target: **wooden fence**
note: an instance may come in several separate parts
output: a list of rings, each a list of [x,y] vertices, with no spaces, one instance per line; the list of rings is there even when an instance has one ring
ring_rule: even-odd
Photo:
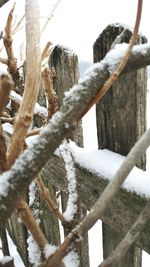
[[[146,128],[146,105],[147,83],[146,69],[145,68],[122,75],[96,107],[96,115],[98,144],[101,149],[106,148],[123,155],[127,154],[135,143],[144,132]],[[121,187],[119,192],[100,219],[103,221],[103,253],[105,258],[111,253],[135,221],[140,212],[148,201],[147,199],[134,193],[130,193]],[[53,51],[49,60],[49,66],[55,69],[56,75],[53,79],[54,88],[58,96],[59,104],[61,106],[64,91],[69,89],[77,82],[79,77],[78,62],[76,55],[63,47],[57,45]],[[92,206],[103,191],[108,182],[104,177],[99,177],[76,164],[76,171],[81,209],[81,214],[85,214]],[[42,171],[43,178],[46,185],[55,199],[57,190],[61,191],[62,208],[64,211],[66,204],[67,198],[65,166],[63,160],[55,154]],[[121,42],[128,42],[131,36],[131,32],[118,24],[113,25],[109,25],[100,35],[94,44],[93,50],[94,52],[94,63],[103,59],[118,35],[125,29]],[[136,242],[118,265],[112,267],[141,267],[142,249],[150,254],[150,221]],[[18,222],[14,213],[8,223],[8,230],[10,235],[16,244],[19,252],[24,262],[25,266],[30,266],[28,259],[26,247],[27,247],[26,240],[27,233],[23,225]],[[41,207],[43,214],[41,217],[41,226],[49,242],[58,245],[60,241],[59,223],[51,214],[47,212],[47,207],[41,201]],[[89,267],[88,237],[87,235],[80,248],[77,248],[80,256],[80,267]],[[73,135],[67,137],[74,140],[79,146],[83,146],[82,131],[82,124],[78,123]],[[145,155],[136,165],[145,171],[146,161]],[[145,43],[147,39],[139,35],[137,43]],[[69,230],[75,226],[72,224]],[[99,248],[96,252],[99,253]]]

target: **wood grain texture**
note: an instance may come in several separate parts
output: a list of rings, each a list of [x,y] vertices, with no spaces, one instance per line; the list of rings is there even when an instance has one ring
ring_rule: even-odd
[[[113,85],[109,91],[97,105],[96,110],[97,132],[99,148],[103,149],[106,148],[126,156],[130,150],[139,138],[146,130],[146,106],[147,84],[146,68],[143,68],[123,75]],[[100,61],[105,57],[106,53],[110,50],[113,43],[119,34],[120,35],[124,30],[121,42],[129,43],[132,32],[121,25],[114,24],[116,25],[109,25],[100,35],[94,44],[94,62]],[[105,260],[119,243],[121,242],[122,236],[111,228],[111,225],[107,225],[103,222],[103,255]],[[129,251],[121,261],[113,267],[140,267],[142,260],[142,252],[138,247],[133,245]],[[139,168],[145,169],[146,165],[146,158],[144,154],[137,164]],[[136,43],[146,43],[146,38],[139,35]]]
[[[70,89],[74,84],[78,83],[79,77],[79,72],[78,59],[76,54],[67,48],[63,47],[64,46],[57,45],[54,49],[51,56],[49,60],[49,66],[55,70],[55,76],[53,79],[53,87],[58,97],[58,102],[60,107],[61,106],[63,102],[64,93]],[[80,259],[80,267],[89,266],[89,254],[88,239],[88,235],[86,235],[81,246],[80,243],[76,249]],[[83,146],[83,138],[82,125],[81,121],[75,124],[75,128],[71,135],[67,137],[75,141],[79,146]],[[63,212],[65,211],[67,203],[68,198],[67,185],[67,180],[66,182],[66,188],[65,192],[61,192],[61,196],[62,208]],[[71,230],[74,228],[77,223],[77,219],[71,223]],[[81,208],[80,212],[85,214],[86,212],[82,206],[82,203],[80,203]],[[68,234],[64,226],[64,231],[65,235]],[[79,198],[78,202],[81,202]],[[65,176],[66,178],[66,173]]]

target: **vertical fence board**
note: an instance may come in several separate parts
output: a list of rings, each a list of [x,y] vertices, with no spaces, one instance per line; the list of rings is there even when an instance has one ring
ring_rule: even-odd
[[[96,109],[98,142],[99,148],[104,149],[106,148],[126,156],[127,154],[146,128],[146,94],[147,90],[146,83],[146,73],[145,69],[140,69],[140,70],[132,72],[128,74],[122,75],[100,102],[97,105]],[[124,29],[123,25],[115,24],[107,27],[98,38],[94,44],[94,62],[97,62],[103,59],[106,54],[110,49],[112,44],[116,38]],[[120,234],[116,232],[109,226],[103,223],[103,255],[106,259],[119,243],[121,240]],[[141,267],[141,250],[137,246],[133,245],[127,254],[117,266],[118,267]],[[128,43],[132,33],[127,29],[126,30],[122,41]],[[138,162],[138,167],[145,169],[146,160],[144,155]],[[139,36],[138,39],[138,43],[146,43],[146,38]]]
[[[75,84],[78,82],[79,77],[78,58],[73,52],[62,46],[57,45],[54,49],[52,53],[50,58],[49,63],[50,68],[54,68],[56,75],[54,78],[53,82],[54,90],[55,90],[58,97],[59,107],[62,103],[62,101],[64,96],[64,92],[68,90]],[[81,247],[77,248],[80,256],[80,267],[87,267],[89,266],[88,243],[88,237],[86,236],[83,241]],[[83,146],[83,140],[82,127],[81,122],[80,122],[76,124],[76,128],[72,135],[68,137],[75,141],[79,146]],[[67,195],[66,192],[61,192],[62,206],[63,211],[65,210],[66,206],[67,199]],[[86,211],[82,208],[82,213],[84,213],[85,215]],[[73,222],[72,227],[74,227],[75,226]]]

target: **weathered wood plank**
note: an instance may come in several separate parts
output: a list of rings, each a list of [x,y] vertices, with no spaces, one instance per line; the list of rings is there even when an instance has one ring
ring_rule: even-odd
[[[145,69],[141,69],[137,71],[123,75],[119,79],[111,88],[109,91],[104,97],[101,102],[97,104],[96,109],[97,132],[99,149],[107,148],[123,155],[127,155],[127,154],[142,134],[146,129],[146,106],[147,82]],[[118,24],[114,25],[109,25],[99,36],[94,45],[94,62],[97,62],[103,59],[118,35],[124,30],[124,33],[121,42],[129,43],[131,35],[131,31]],[[122,237],[115,231],[109,226],[102,223],[103,233],[103,256],[105,260],[121,241]],[[141,267],[141,262],[142,252],[138,247],[133,245],[120,263],[112,267]],[[145,169],[145,154],[139,161],[138,166]],[[138,36],[138,43],[145,43],[146,41],[143,36]]]
[[[78,59],[76,54],[69,50],[69,49],[59,45],[57,45],[54,49],[49,60],[49,65],[51,69],[53,67],[56,73],[56,77],[55,75],[53,82],[54,88],[58,97],[59,106],[61,106],[65,91],[68,91],[73,85],[78,83],[79,75]],[[76,123],[76,128],[71,137],[70,138],[76,142],[79,146],[83,145],[82,135],[83,137],[82,131],[82,127],[81,122],[77,122],[79,123]]]
[[[116,197],[112,201],[105,213],[100,219],[107,224],[112,226],[113,229],[124,236],[128,230],[136,220],[139,214],[148,201],[144,196],[140,196],[135,193],[131,193],[122,188],[121,188],[119,192]],[[81,167],[76,164],[76,169],[77,177],[79,185],[79,192],[80,198],[83,204],[88,211],[102,193],[108,183],[108,180],[102,177],[98,177],[87,170]],[[48,162],[43,171],[44,173],[45,179],[48,179],[49,183],[56,185],[60,190],[64,191],[66,190],[65,183],[65,177],[64,179],[65,173],[64,164],[62,160],[57,156],[53,156],[49,162]],[[150,220],[145,227],[139,238],[136,243],[136,244],[147,252],[150,253]]]
[[[79,76],[79,72],[78,59],[75,53],[74,53],[70,50],[62,46],[57,45],[54,49],[49,60],[49,64],[50,68],[53,68],[55,75],[53,79],[53,83],[54,89],[58,97],[58,99],[59,107],[62,103],[65,91],[69,90],[72,86],[78,82]],[[88,238],[88,234],[84,239],[82,244],[78,245],[76,248],[78,254],[80,259],[80,267],[89,266],[89,257]],[[72,135],[68,137],[75,141],[79,146],[83,146],[83,139],[82,126],[81,122],[78,122]],[[67,192],[61,192],[62,208],[63,211],[65,211],[68,198]],[[72,222],[71,227],[72,229],[77,224],[78,218],[80,221],[79,217]],[[86,212],[80,204],[80,209],[82,210],[78,213]],[[68,228],[67,230],[64,226],[64,233],[67,234]],[[80,199],[77,201],[80,202]],[[67,186],[67,182],[66,180],[66,184]],[[78,187],[77,190],[78,192]]]

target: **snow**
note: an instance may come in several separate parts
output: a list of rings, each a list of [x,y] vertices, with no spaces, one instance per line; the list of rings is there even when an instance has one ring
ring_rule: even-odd
[[[7,123],[3,123],[2,125],[3,131],[4,131],[9,134],[12,135],[13,133],[13,125],[9,123],[5,122]]]
[[[46,117],[47,119],[48,113],[48,112],[46,108],[41,106],[37,103],[36,103],[34,111],[34,113],[39,115],[40,116],[45,119]],[[16,102],[19,104],[21,104],[21,103],[23,99],[23,97],[18,94],[14,91],[11,91],[10,96],[11,100],[15,101]]]
[[[11,185],[9,181],[10,177],[10,171],[7,171],[2,174],[4,175],[1,175],[0,180],[0,199],[1,201],[2,197],[7,197],[9,189],[11,188],[9,187],[13,188],[13,187],[12,183]],[[2,207],[5,208],[5,206]]]
[[[3,257],[1,260],[0,258],[0,263],[3,265],[12,261],[13,261],[13,257],[10,256],[7,256]]]
[[[106,64],[108,65],[108,69],[111,74],[116,68],[116,67],[122,58],[125,54],[127,50],[129,45],[126,43],[122,43],[120,44],[116,44],[113,49],[110,50],[110,52],[108,52],[105,58],[101,62],[102,64]],[[150,49],[150,44],[148,43],[140,45],[135,45],[132,50],[132,54],[135,55],[138,53],[142,53],[140,54],[143,55],[148,51],[146,50]]]
[[[54,254],[57,248],[55,245],[47,244],[46,245],[44,249],[44,253],[47,260],[52,254]]]
[[[86,168],[87,169],[91,172],[102,178],[112,180],[116,172],[123,162],[125,158],[125,157],[119,154],[113,152],[106,149],[102,150],[96,150],[94,151],[82,148],[76,146],[74,142],[70,142],[70,147],[76,162],[82,167]],[[150,172],[148,171],[145,172],[136,167],[134,167],[130,174],[128,176],[123,185],[124,188],[131,192],[135,192],[140,195],[147,197],[150,197]]]
[[[59,148],[60,155],[62,156],[65,163],[66,174],[68,183],[68,194],[69,194],[68,198],[66,211],[63,214],[66,221],[71,221],[73,220],[75,215],[77,212],[77,201],[78,197],[76,189],[76,177],[73,160],[70,150],[69,145],[67,141],[64,141],[64,142]]]
[[[26,138],[26,142],[27,146],[29,146],[33,145],[36,141],[38,137],[38,135],[33,135],[35,136],[30,136]]]
[[[31,264],[34,264],[34,266],[38,266],[38,265],[41,261],[41,252],[37,244],[34,240],[32,236],[33,235],[30,235],[27,240],[28,246],[28,254],[29,260]]]
[[[12,90],[10,93],[10,97],[11,99],[19,104],[22,102],[22,97],[14,91]]]
[[[39,115],[40,116],[45,119],[46,118],[48,117],[48,112],[46,108],[41,106],[37,103],[36,102],[34,113]]]
[[[68,267],[79,267],[79,261],[77,253],[73,251],[71,251],[64,259],[65,266]]]

